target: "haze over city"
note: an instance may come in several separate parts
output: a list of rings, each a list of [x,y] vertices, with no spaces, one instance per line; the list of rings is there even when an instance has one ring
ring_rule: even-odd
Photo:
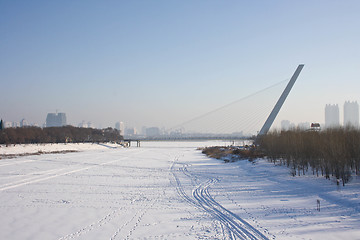
[[[19,121],[24,118],[33,123],[44,124],[48,112],[66,112],[68,124],[76,125],[83,121],[90,121],[96,127],[113,127],[116,122],[121,121],[127,126],[155,126],[169,128],[289,78],[298,64],[304,63],[305,67],[278,116],[277,125],[284,119],[297,123],[304,122],[324,122],[324,108],[326,104],[339,104],[340,108],[345,101],[359,101],[360,37],[359,22],[360,2],[356,1],[259,1],[255,2],[235,1],[220,2],[216,1],[133,1],[129,2],[115,1],[63,1],[59,2],[41,1],[1,1],[0,6],[0,70],[1,94],[0,117],[6,121]]]

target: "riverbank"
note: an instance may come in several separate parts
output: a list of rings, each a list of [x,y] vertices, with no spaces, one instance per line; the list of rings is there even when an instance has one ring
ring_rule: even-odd
[[[100,144],[96,143],[59,143],[55,144],[50,143],[46,144],[20,144],[0,145],[0,159],[17,157],[24,156],[46,154],[66,153],[73,152],[77,152],[91,150],[97,150],[106,148],[111,147],[123,147],[118,144],[114,143],[104,143]]]

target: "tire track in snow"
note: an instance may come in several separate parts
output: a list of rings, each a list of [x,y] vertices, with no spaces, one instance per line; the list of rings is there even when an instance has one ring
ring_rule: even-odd
[[[106,165],[110,164],[127,159],[131,157],[140,153],[142,152],[138,152],[130,156],[128,156],[118,159],[112,160],[110,161],[97,164],[93,164],[89,166],[79,168],[75,169],[71,167],[66,168],[62,168],[50,170],[47,172],[45,171],[43,175],[34,177],[27,178],[15,181],[16,182],[7,183],[0,186],[0,192],[18,187],[47,180],[63,176],[83,171],[97,167]],[[61,172],[63,169],[67,170],[68,171]]]
[[[176,185],[176,190],[179,196],[184,200],[191,205],[195,206],[196,207],[201,207],[198,203],[188,196],[185,191],[181,184],[181,183],[174,169],[174,165],[177,164],[178,158],[176,158],[172,164],[170,168],[170,170],[173,175],[175,179]]]
[[[55,178],[66,175],[82,171],[92,168],[90,167],[85,167],[87,168],[82,168],[69,171],[66,171],[62,173],[58,173],[56,172],[60,172],[64,169],[54,169],[53,172],[55,173],[48,173],[44,174],[41,176],[39,176],[27,178],[13,182],[5,184],[0,187],[0,192],[22,186],[47,180],[50,179]]]
[[[212,178],[200,184],[193,190],[193,194],[194,198],[198,200],[203,209],[206,211],[210,209],[209,214],[214,215],[219,218],[219,220],[222,224],[226,229],[231,239],[236,239],[236,236],[242,239],[269,239],[265,236],[258,230],[242,219],[238,216],[222,206],[222,205],[212,198],[209,192],[208,188],[220,180]],[[183,166],[182,170],[185,175],[196,180],[199,178],[192,174],[187,170],[186,166]]]
[[[176,189],[180,197],[190,204],[196,207],[201,209],[206,212],[212,216],[218,221],[220,222],[224,236],[228,239],[249,239],[254,240],[258,239],[262,240],[269,239],[259,231],[244,220],[224,207],[219,203],[210,195],[209,191],[209,187],[219,181],[217,180],[219,179],[211,178],[195,187],[192,192],[192,198],[188,195],[186,193],[174,169],[174,165],[177,164],[178,158],[176,158],[171,165],[170,169],[175,179],[176,183]],[[187,171],[187,169],[185,165],[178,169],[194,183],[198,178]]]
[[[217,182],[219,180],[212,178],[201,184],[193,190],[193,195],[196,200],[204,207],[202,208],[223,223],[231,232],[236,238],[245,239],[269,239],[259,231],[253,227],[248,223],[235,214],[224,207],[219,203],[213,199],[209,192],[209,187]]]
[[[60,169],[48,169],[50,170],[37,171],[29,173],[23,174],[19,173],[15,174],[10,173],[7,175],[0,176],[0,180],[8,179],[21,178],[22,178],[30,176],[39,176],[43,174],[47,174],[55,171]],[[22,180],[18,180],[16,181],[20,181]]]
[[[22,161],[18,160],[20,161],[14,160],[13,160],[10,162],[0,164],[0,167],[8,166],[12,165],[16,165],[24,163],[32,162],[41,161],[39,160],[20,160]]]
[[[55,174],[67,168],[62,168],[60,169],[55,169],[39,172],[30,173],[25,175],[15,175],[18,177],[25,177],[25,178],[18,180],[17,180],[13,182],[7,183],[0,185],[0,191],[6,190],[9,189],[26,184],[39,180],[40,180],[45,177],[43,176],[48,176],[54,174]]]
[[[199,202],[194,199],[191,198],[185,191],[176,173],[181,172],[191,179],[192,184],[195,185],[195,182],[197,178],[192,176],[191,174],[187,172],[186,166],[184,164],[180,164],[183,166],[177,169],[179,170],[177,171],[174,170],[174,165],[177,164],[178,158],[179,157],[175,158],[170,168],[170,172],[171,172],[174,178],[176,183],[175,187],[178,194],[184,201],[198,209],[202,211],[204,211],[203,207]],[[220,222],[220,225],[224,239],[234,239],[229,231],[225,231],[224,225]]]

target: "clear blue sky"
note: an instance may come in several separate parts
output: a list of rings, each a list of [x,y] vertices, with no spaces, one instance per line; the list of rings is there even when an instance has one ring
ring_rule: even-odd
[[[290,77],[298,64],[304,63],[305,67],[279,116],[279,120],[286,119],[295,122],[323,122],[325,103],[338,103],[342,107],[345,100],[360,100],[360,1],[305,0],[301,1],[123,1],[10,1],[0,0],[0,72],[1,94],[0,117],[7,121],[19,121],[23,118],[39,124],[45,122],[46,114],[58,110],[67,114],[68,122],[76,125],[83,120],[92,122],[97,126],[114,126],[115,121],[124,121],[126,125],[170,127]]]

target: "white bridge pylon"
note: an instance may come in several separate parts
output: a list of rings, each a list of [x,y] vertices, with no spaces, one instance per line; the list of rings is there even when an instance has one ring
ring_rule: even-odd
[[[265,122],[263,126],[258,134],[258,137],[267,133],[271,127],[274,121],[282,106],[291,90],[301,71],[304,66],[304,64],[300,64],[297,68],[286,87],[278,100],[272,111]]]

